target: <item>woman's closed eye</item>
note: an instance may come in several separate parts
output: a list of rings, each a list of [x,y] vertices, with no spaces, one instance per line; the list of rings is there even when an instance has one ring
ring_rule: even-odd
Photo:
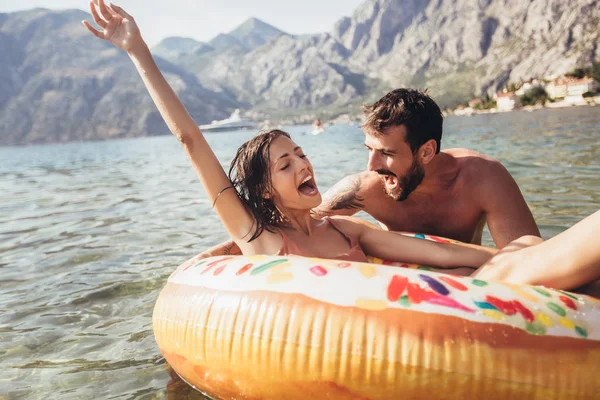
[[[290,163],[288,162],[281,167],[280,166],[280,171],[282,171],[286,169],[290,166]],[[306,154],[302,153],[297,155],[304,160],[307,156]]]

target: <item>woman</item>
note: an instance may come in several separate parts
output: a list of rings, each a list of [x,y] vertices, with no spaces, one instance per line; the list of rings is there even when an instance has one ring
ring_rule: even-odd
[[[161,114],[171,131],[180,141],[228,233],[244,254],[294,254],[315,257],[344,259],[355,261],[367,261],[365,252],[379,258],[445,267],[460,266],[478,267],[496,253],[495,249],[467,244],[443,244],[407,237],[400,234],[380,230],[361,220],[350,218],[336,218],[314,219],[310,211],[321,203],[312,166],[301,148],[294,143],[286,132],[275,130],[262,133],[242,145],[235,155],[228,178],[201,132],[159,70],[133,18],[122,9],[114,4],[106,5],[103,0],[95,0],[90,3],[92,16],[102,31],[95,30],[86,20],[82,22],[90,32],[99,38],[109,41],[126,52],[134,63]]]

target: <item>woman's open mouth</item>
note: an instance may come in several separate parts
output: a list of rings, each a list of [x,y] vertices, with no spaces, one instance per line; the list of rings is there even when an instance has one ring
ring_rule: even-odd
[[[306,196],[314,196],[318,194],[319,192],[316,183],[313,178],[312,175],[308,175],[302,182],[299,186],[298,189],[299,192]]]

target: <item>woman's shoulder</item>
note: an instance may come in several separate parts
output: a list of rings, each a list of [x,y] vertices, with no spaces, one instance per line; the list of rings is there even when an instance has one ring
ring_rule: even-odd
[[[257,238],[251,241],[248,241],[248,235],[240,240],[234,241],[239,247],[244,255],[249,255],[264,254],[273,255],[277,254],[284,244],[285,238],[286,237],[284,231],[280,229],[275,229],[273,232],[265,229]]]

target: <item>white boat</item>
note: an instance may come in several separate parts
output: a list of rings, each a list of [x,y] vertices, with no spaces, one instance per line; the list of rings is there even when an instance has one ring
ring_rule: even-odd
[[[240,117],[240,110],[236,109],[231,115],[231,116],[223,120],[216,120],[209,124],[201,125],[199,127],[202,132],[214,131],[244,130],[247,129],[256,129],[257,126],[255,122],[250,120],[245,120]]]

